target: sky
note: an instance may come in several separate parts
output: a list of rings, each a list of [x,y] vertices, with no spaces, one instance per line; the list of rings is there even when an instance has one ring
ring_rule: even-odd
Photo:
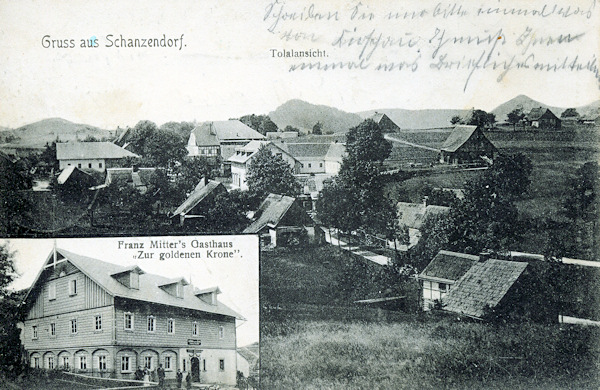
[[[597,32],[600,7],[594,0],[580,0],[549,3],[573,8],[541,17],[487,15],[475,17],[482,2],[455,2],[469,13],[458,18],[444,1],[357,1],[337,0],[313,3],[304,0],[216,1],[181,0],[176,2],[155,0],[116,1],[0,0],[0,15],[3,21],[0,31],[0,126],[16,127],[54,116],[107,129],[135,125],[139,120],[148,119],[156,122],[222,120],[251,113],[264,114],[293,98],[355,112],[380,108],[480,108],[489,110],[521,93],[551,106],[578,107],[599,99],[598,76],[595,72],[600,44]],[[325,50],[329,57],[309,59],[325,63],[370,61],[368,69],[290,70],[302,60],[276,56],[284,50]],[[121,35],[125,38],[167,38],[174,44],[172,48],[117,48],[114,43]],[[506,9],[540,10],[545,3],[534,0],[525,2],[496,0],[488,4]],[[574,62],[590,65],[591,70],[533,71],[534,63],[558,65]],[[492,61],[485,70],[469,68],[480,55],[500,64],[513,58],[512,68],[500,79],[502,68],[492,69]],[[401,70],[374,70],[381,63],[409,64]],[[407,12],[423,16],[389,19],[390,12],[403,16]],[[99,47],[81,48],[81,41],[95,40]],[[520,59],[529,69],[515,69]],[[410,39],[417,37],[419,42],[410,48]],[[442,62],[448,69],[435,69]],[[416,71],[407,70],[416,63]]]
[[[218,286],[222,292],[217,296],[219,300],[243,316],[246,320],[237,322],[238,346],[244,346],[259,340],[258,265],[258,241],[256,236],[246,235],[244,236],[208,236],[117,238],[98,238],[56,239],[56,246],[74,253],[121,265],[137,265],[145,272],[172,278],[183,277],[194,286],[201,289]],[[219,241],[232,241],[235,249],[239,250],[235,257],[226,259],[209,258],[193,259],[170,259],[162,260],[158,258],[160,252],[167,252],[171,250],[150,250],[145,253],[154,253],[153,258],[136,259],[139,250],[126,249],[128,243],[143,243],[145,248],[150,248],[150,240],[166,241],[176,243],[181,249],[181,241],[186,244],[186,250],[191,250],[193,241],[210,243],[213,239]],[[9,288],[16,290],[26,289],[31,286],[48,256],[52,252],[55,239],[9,239],[0,241],[0,245],[8,242],[10,251],[14,252],[15,265],[18,276]]]

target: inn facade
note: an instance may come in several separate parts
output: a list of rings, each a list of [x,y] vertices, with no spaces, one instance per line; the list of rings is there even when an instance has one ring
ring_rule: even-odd
[[[235,385],[237,368],[236,357],[236,320],[243,317],[217,300],[218,287],[199,290],[187,283],[183,278],[171,279],[147,273],[137,266],[122,266],[79,255],[57,248],[48,257],[23,302],[28,313],[23,324],[22,341],[31,366],[36,368],[61,369],[92,376],[132,379],[138,366],[154,371],[162,364],[167,379],[174,379],[178,369],[191,373],[195,382]]]

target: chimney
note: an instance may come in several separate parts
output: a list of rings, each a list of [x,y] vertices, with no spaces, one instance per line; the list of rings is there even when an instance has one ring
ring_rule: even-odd
[[[484,262],[490,259],[492,254],[491,251],[487,250],[483,250],[479,255],[479,262]]]

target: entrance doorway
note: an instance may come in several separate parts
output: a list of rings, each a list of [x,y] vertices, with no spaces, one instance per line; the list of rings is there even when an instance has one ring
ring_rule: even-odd
[[[200,382],[200,362],[198,357],[195,357],[191,358],[191,370],[192,380],[195,382]]]

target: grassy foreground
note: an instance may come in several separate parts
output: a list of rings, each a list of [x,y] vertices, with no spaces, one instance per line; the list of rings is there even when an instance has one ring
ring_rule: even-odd
[[[261,342],[261,389],[462,389],[466,388],[487,389],[597,389],[600,384],[600,330],[593,328],[577,328],[528,324],[497,326],[475,323],[456,322],[450,318],[431,318],[415,317],[414,321],[395,323],[374,323],[360,322],[344,324],[339,322],[315,321],[294,322],[288,334],[280,334],[281,324],[272,327],[279,330],[272,335],[268,334],[272,324],[263,324],[264,330]]]

